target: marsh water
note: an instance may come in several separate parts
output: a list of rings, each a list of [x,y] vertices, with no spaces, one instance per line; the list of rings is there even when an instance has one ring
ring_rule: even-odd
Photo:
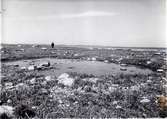
[[[41,63],[49,61],[54,68],[55,69],[47,70],[43,71],[44,74],[52,74],[57,76],[63,73],[68,72],[76,72],[81,73],[92,74],[98,76],[108,74],[112,74],[112,75],[120,73],[125,73],[132,74],[136,73],[141,74],[148,74],[152,73],[152,71],[148,69],[145,69],[134,66],[127,66],[123,67],[118,64],[112,63],[108,63],[96,61],[86,61],[82,60],[68,59],[64,59],[46,58],[40,58],[42,59],[26,60],[22,60],[10,62],[5,63],[5,64],[10,65],[19,65],[19,67],[26,67],[30,66],[31,63],[34,63],[34,65],[38,65]],[[126,70],[121,70],[121,68],[123,68]]]

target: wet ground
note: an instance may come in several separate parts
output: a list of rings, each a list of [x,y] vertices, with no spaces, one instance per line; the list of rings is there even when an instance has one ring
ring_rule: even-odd
[[[22,67],[28,67],[32,62],[34,65],[38,65],[44,62],[50,62],[54,68],[54,70],[45,71],[44,73],[48,75],[53,75],[58,76],[63,73],[68,72],[76,72],[81,73],[92,74],[96,76],[107,75],[111,74],[114,75],[121,73],[130,74],[137,74],[135,73],[142,74],[150,74],[153,72],[149,69],[136,67],[137,66],[120,66],[120,64],[111,63],[107,63],[96,61],[86,61],[82,60],[68,59],[64,59],[46,58],[40,58],[42,59],[28,60],[22,60],[5,63],[7,65],[19,65],[20,69]],[[127,71],[122,71],[121,68],[127,69],[125,70]]]

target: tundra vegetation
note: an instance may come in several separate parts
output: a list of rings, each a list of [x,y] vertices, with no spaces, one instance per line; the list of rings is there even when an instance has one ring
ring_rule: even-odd
[[[167,113],[167,107],[161,108],[162,106],[157,103],[157,96],[161,95],[166,96],[167,85],[165,60],[163,60],[166,56],[166,52],[164,52],[159,49],[155,51],[153,50],[149,51],[149,50],[144,51],[112,49],[100,49],[96,48],[92,49],[73,47],[60,47],[50,48],[47,46],[36,45],[38,46],[23,45],[19,46],[5,45],[1,49],[1,82],[0,89],[1,87],[0,102],[0,117],[3,118],[72,118],[109,118],[113,117],[118,118],[148,117],[166,117]],[[30,65],[34,67],[27,67],[21,68],[17,65],[8,65],[5,63],[15,60],[42,58],[45,57],[50,57],[66,59],[92,60],[90,58],[95,57],[92,59],[109,63],[113,62],[118,64],[122,64],[123,68],[127,65],[134,65],[139,67],[152,69],[152,74],[141,74],[137,72],[132,74],[119,73],[115,75],[111,74],[97,76],[93,74],[87,74],[75,72],[65,72],[58,76],[52,75],[45,75],[45,71],[55,70],[54,65],[48,62],[37,66]],[[153,56],[157,51],[161,53],[160,56]],[[25,49],[23,50],[17,50],[19,49]]]

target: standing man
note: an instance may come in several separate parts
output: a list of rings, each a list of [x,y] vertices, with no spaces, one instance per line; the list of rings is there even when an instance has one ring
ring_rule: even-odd
[[[51,46],[53,49],[54,47],[54,43],[52,41]]]

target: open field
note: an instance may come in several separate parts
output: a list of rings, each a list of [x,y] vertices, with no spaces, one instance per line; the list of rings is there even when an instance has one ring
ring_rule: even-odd
[[[162,95],[166,96],[167,85],[166,70],[167,72],[166,55],[167,57],[166,49],[160,48],[162,49],[149,48],[145,49],[141,48],[122,48],[100,47],[92,47],[56,46],[52,48],[48,45],[2,45],[1,50],[1,93],[0,106],[10,106],[15,110],[11,117],[24,118],[57,118],[61,117],[76,118],[103,118],[120,117],[124,118],[141,117],[163,117],[167,116],[167,109],[162,111],[156,101],[158,95]]]

